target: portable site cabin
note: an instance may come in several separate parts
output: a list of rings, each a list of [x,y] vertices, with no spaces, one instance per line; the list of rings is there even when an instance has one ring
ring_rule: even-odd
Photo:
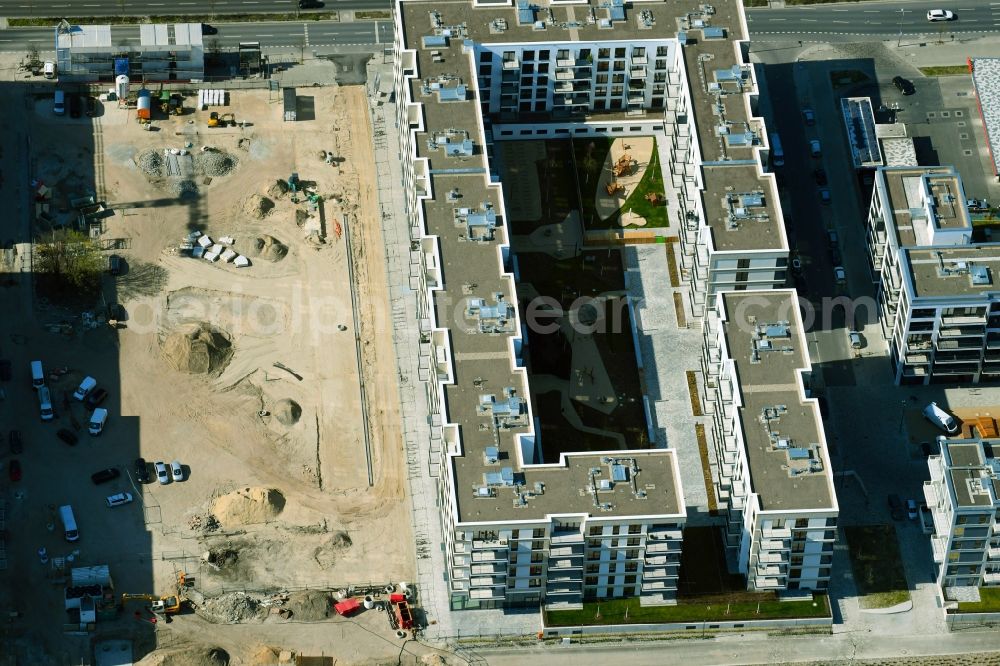
[[[295,88],[282,88],[284,113],[284,121],[297,121],[297,100]]]

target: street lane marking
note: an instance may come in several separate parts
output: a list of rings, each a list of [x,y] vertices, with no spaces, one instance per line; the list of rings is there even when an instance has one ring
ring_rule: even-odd
[[[786,21],[788,19],[782,18],[772,18],[771,21],[774,22]]]
[[[270,34],[259,34],[256,36],[263,37],[274,37],[274,35]]]
[[[848,22],[849,21],[833,20],[832,23],[843,24],[847,24]]]
[[[863,14],[864,13],[882,13],[878,10],[864,10]]]

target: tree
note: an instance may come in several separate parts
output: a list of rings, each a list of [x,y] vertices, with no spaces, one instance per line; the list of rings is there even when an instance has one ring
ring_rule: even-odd
[[[54,293],[67,296],[92,294],[98,290],[105,261],[98,244],[82,233],[65,229],[52,233],[48,242],[41,242],[36,245],[35,254],[35,270],[42,276],[46,287]]]

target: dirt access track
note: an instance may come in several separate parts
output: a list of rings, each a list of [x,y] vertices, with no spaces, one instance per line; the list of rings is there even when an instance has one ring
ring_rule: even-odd
[[[25,664],[80,660],[90,639],[64,636],[63,588],[51,563],[41,565],[36,551],[43,546],[53,561],[72,555],[72,566],[109,564],[117,593],[168,594],[182,569],[207,597],[229,590],[316,589],[413,580],[414,564],[381,229],[365,90],[355,86],[300,89],[311,98],[316,118],[283,123],[280,96],[252,90],[231,91],[225,108],[248,126],[207,128],[208,111],[191,109],[196,100],[188,95],[181,117],[154,113],[152,132],[141,129],[132,111],[106,101],[97,118],[54,117],[49,96],[13,105],[31,136],[30,154],[20,156],[51,191],[50,216],[58,221],[63,202],[91,190],[114,210],[99,237],[125,260],[122,276],[105,278],[103,300],[59,306],[32,297],[32,281],[17,256],[2,268],[14,278],[0,294],[0,306],[22,315],[0,319],[0,356],[13,360],[14,380],[6,385],[3,426],[24,433],[23,480],[0,486],[7,505],[9,570],[0,572],[0,601],[21,615],[10,630]],[[89,374],[108,392],[109,421],[101,437],[87,437],[84,405],[61,397]],[[58,419],[41,424],[28,370],[32,358],[70,372],[49,379]],[[157,641],[136,640],[136,646],[181,645],[186,624],[204,620],[182,615],[155,630]],[[190,256],[199,245],[198,234],[249,259],[248,267]],[[126,329],[83,325],[81,311],[101,313],[113,301],[125,306]],[[124,638],[149,629],[131,616],[136,604],[115,620],[99,622],[100,633]],[[82,535],[76,543],[65,542],[54,508],[71,503]],[[158,485],[152,462],[180,460],[184,480]],[[351,234],[360,318],[354,322],[345,234]],[[56,438],[56,429],[83,425],[78,446],[68,447]],[[108,466],[120,470],[120,478],[98,487],[88,474]],[[366,388],[372,484],[369,480],[360,381]],[[136,496],[133,504],[108,509],[104,497],[123,490]],[[146,459],[152,483],[138,482],[134,460]],[[3,138],[6,155],[17,155],[21,134]],[[334,632],[324,654],[334,654],[343,632]],[[293,171],[302,179],[295,192],[286,187]],[[308,201],[309,191],[323,197],[318,208]],[[34,221],[33,234],[42,237],[48,228]],[[362,340],[360,372],[354,326]],[[221,640],[227,627],[213,624]]]

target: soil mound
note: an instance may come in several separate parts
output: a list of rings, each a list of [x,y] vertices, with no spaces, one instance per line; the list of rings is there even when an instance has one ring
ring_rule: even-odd
[[[207,151],[200,154],[196,159],[197,166],[203,174],[212,177],[216,177],[228,175],[236,168],[238,161],[236,157],[225,152],[221,151]]]
[[[247,214],[258,219],[265,217],[274,207],[274,202],[270,199],[259,194],[254,194],[249,197],[244,204],[244,209]]]
[[[280,261],[287,255],[288,247],[274,237],[267,235],[251,239],[250,246],[245,253],[250,256],[274,262]]]
[[[267,196],[273,199],[279,199],[287,195],[289,189],[286,181],[282,180],[276,180],[271,186],[267,188],[266,193]]]
[[[292,612],[291,620],[307,622],[314,622],[326,619],[334,615],[331,602],[332,598],[329,594],[315,590],[307,590],[289,593],[288,601],[282,607]]]
[[[229,362],[234,351],[229,337],[222,331],[206,323],[192,325],[183,330],[172,333],[163,341],[162,352],[168,363],[176,370],[196,374],[220,373]]]
[[[297,423],[301,416],[302,411],[300,405],[296,402],[290,399],[284,399],[277,402],[273,411],[274,416],[282,425],[291,426]]]
[[[138,662],[136,666],[228,666],[230,659],[229,655],[223,648],[203,646],[186,646],[181,648],[161,650],[156,651],[147,655]]]
[[[249,659],[250,666],[273,666],[278,663],[279,655],[279,650],[266,646],[261,646],[253,652]]]
[[[265,523],[275,519],[282,511],[285,505],[285,499],[282,493],[277,489],[258,487],[247,487],[219,497],[213,503],[211,512],[224,528],[229,529],[245,525]]]

